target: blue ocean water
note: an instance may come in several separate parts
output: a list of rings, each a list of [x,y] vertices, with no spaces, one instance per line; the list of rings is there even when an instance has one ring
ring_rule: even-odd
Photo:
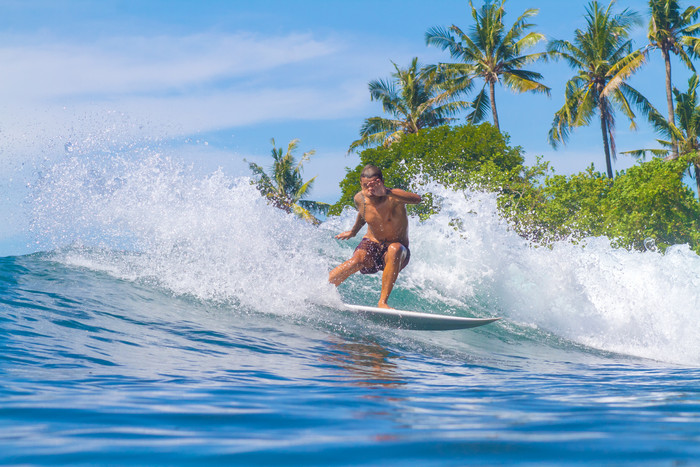
[[[411,219],[412,262],[401,276],[391,300],[395,307],[475,317],[503,317],[500,322],[466,331],[426,332],[391,329],[339,310],[340,302],[376,304],[380,282],[377,276],[354,276],[337,290],[325,283],[328,270],[349,255],[357,241],[337,242],[332,236],[353,223],[352,211],[314,228],[265,204],[247,179],[230,179],[220,172],[205,176],[159,155],[136,159],[69,157],[44,172],[33,188],[32,217],[39,253],[0,259],[0,465],[142,465],[562,465],[700,465],[700,258],[684,246],[673,247],[665,254],[614,249],[606,239],[556,243],[551,249],[530,244],[513,233],[496,212],[496,195],[477,191],[455,192],[433,185],[426,186],[442,204],[442,212],[425,222]]]

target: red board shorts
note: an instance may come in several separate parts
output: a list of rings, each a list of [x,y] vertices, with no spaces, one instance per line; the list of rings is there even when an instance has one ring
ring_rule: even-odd
[[[372,260],[374,264],[369,267],[363,267],[359,272],[363,274],[373,274],[381,270],[384,270],[385,265],[384,258],[385,255],[388,250],[390,243],[387,242],[379,243],[373,241],[368,238],[363,238],[355,250],[365,250],[368,258]],[[402,267],[405,268],[409,262],[410,258],[410,250],[406,246],[407,254]]]

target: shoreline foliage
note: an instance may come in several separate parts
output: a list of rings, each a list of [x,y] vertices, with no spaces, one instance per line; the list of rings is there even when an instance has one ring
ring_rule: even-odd
[[[499,193],[499,210],[517,233],[535,243],[546,245],[556,240],[569,239],[576,241],[589,237],[607,236],[613,246],[638,250],[655,249],[662,251],[673,244],[687,244],[700,255],[700,204],[691,189],[682,182],[682,175],[695,154],[690,154],[671,161],[655,158],[618,173],[614,180],[595,170],[593,164],[588,170],[569,176],[554,174],[547,163],[540,160],[532,167],[525,166],[521,148],[509,146],[508,137],[503,135],[492,125],[485,123],[480,125],[448,126],[427,129],[404,138],[391,146],[366,149],[360,154],[361,162],[356,168],[348,168],[346,176],[340,184],[342,192],[340,200],[330,208],[329,214],[337,215],[347,206],[353,206],[353,195],[360,190],[359,175],[364,165],[370,163],[382,167],[387,185],[411,190],[415,178],[427,177],[454,190],[462,190],[474,186]],[[422,204],[411,208],[410,212],[425,219],[441,208],[428,192]]]
[[[585,27],[574,30],[572,40],[549,40],[544,51],[525,55],[523,51],[547,40],[528,22],[539,10],[527,9],[508,30],[503,21],[506,0],[485,0],[479,10],[468,0],[474,24],[464,31],[455,25],[428,29],[425,43],[443,49],[458,63],[419,66],[416,57],[405,70],[394,64],[392,79],[369,82],[371,99],[379,101],[390,118],[374,117],[364,120],[359,139],[350,144],[350,151],[359,150],[360,164],[346,170],[338,202],[328,207],[327,215],[337,215],[353,203],[354,194],[360,191],[359,174],[367,163],[382,168],[387,185],[420,192],[423,181],[433,181],[455,191],[482,190],[498,193],[498,209],[515,232],[537,245],[549,245],[558,240],[582,241],[592,237],[607,237],[613,247],[664,252],[671,245],[686,244],[700,255],[700,202],[691,188],[682,181],[686,173],[694,175],[700,192],[700,108],[697,90],[700,80],[694,75],[685,94],[671,87],[669,56],[675,54],[694,72],[692,60],[700,55],[700,24],[693,24],[700,15],[700,8],[692,6],[682,11],[677,0],[648,0],[650,19],[646,47],[635,48],[632,28],[643,25],[642,16],[629,8],[615,13],[616,0],[609,0],[607,7],[594,0],[585,4]],[[495,83],[501,83],[515,92],[531,91],[549,94],[550,88],[542,84],[542,74],[524,69],[526,65],[537,61],[564,60],[575,73],[565,84],[565,103],[555,114],[548,137],[552,145],[564,144],[576,127],[587,126],[599,118],[605,159],[605,172],[597,171],[592,163],[587,170],[571,175],[558,175],[540,157],[532,167],[524,165],[523,148],[510,145],[509,136],[500,130],[495,98]],[[625,171],[612,172],[616,155],[615,134],[616,112],[621,112],[636,129],[636,111],[641,113],[664,139],[658,141],[662,148],[620,152],[640,157],[649,152],[657,156],[648,162],[642,161]],[[629,85],[630,78],[645,64],[651,50],[659,49],[666,65],[668,119],[660,114],[641,92]],[[260,190],[278,206],[291,213],[296,202],[273,190],[262,169],[251,163]],[[422,204],[408,207],[410,213],[425,219],[440,210],[440,200],[424,192]],[[472,101],[456,100],[472,90],[477,79],[485,81],[483,87]],[[454,125],[458,113],[467,110],[466,125]],[[483,123],[490,108],[494,124]]]
[[[639,250],[656,249],[663,251],[673,244],[687,244],[700,255],[700,203],[690,188],[682,182],[682,174],[686,170],[690,155],[671,161],[655,158],[648,162],[642,162],[625,171],[617,172],[614,181],[595,169],[593,165],[585,171],[569,176],[549,174],[541,183],[532,186],[532,195],[520,201],[516,210],[504,205],[506,215],[515,225],[520,234],[532,240],[542,242],[567,238],[575,240],[587,237],[604,236],[610,238],[612,246]]]
[[[417,177],[427,177],[446,186],[463,188],[468,185],[493,178],[492,186],[502,186],[507,180],[519,178],[523,161],[521,148],[508,146],[508,140],[493,126],[487,123],[481,125],[443,126],[425,129],[418,133],[407,135],[387,148],[382,146],[366,149],[360,153],[361,163],[353,168],[347,168],[345,178],[340,182],[341,196],[338,202],[331,207],[329,215],[338,215],[345,206],[354,206],[353,197],[360,189],[359,175],[366,164],[372,164],[381,167],[387,186],[411,190],[411,181]],[[427,216],[432,208],[429,195],[419,207],[409,206],[410,210]]]

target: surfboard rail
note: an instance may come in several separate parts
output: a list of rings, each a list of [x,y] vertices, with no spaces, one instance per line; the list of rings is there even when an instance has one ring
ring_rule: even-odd
[[[403,329],[418,330],[429,330],[433,331],[444,330],[452,330],[467,329],[482,326],[499,320],[502,318],[471,318],[427,313],[423,312],[389,309],[367,306],[348,304],[343,304],[346,310],[364,315],[382,324]]]

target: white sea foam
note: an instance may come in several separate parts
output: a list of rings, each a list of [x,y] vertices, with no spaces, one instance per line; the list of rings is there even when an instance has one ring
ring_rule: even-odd
[[[194,175],[192,170],[163,156],[152,155],[137,159],[72,157],[46,171],[35,191],[35,229],[48,249],[72,243],[60,259],[73,264],[107,271],[121,278],[152,283],[178,294],[231,303],[266,312],[285,313],[303,310],[308,301],[338,303],[339,295],[326,283],[328,270],[351,254],[353,244],[333,241],[333,235],[352,226],[355,213],[351,210],[317,228],[268,205],[246,178],[232,180],[219,171],[204,177]],[[611,248],[606,238],[590,238],[581,246],[562,240],[550,248],[532,245],[510,229],[507,222],[497,214],[497,194],[475,191],[457,192],[435,185],[426,186],[443,204],[440,213],[423,222],[411,219],[411,264],[401,275],[396,290],[408,289],[421,299],[413,309],[429,308],[437,302],[457,308],[461,312],[488,316],[499,315],[515,326],[536,327],[573,342],[608,351],[673,362],[700,365],[700,323],[696,318],[700,305],[700,258],[685,246],[672,247],[664,254]],[[365,286],[378,287],[378,279],[355,279],[343,287]]]
[[[419,288],[426,297],[436,296],[445,297],[477,310],[485,307],[490,313],[502,315],[511,322],[538,327],[570,340],[599,349],[666,361],[700,364],[700,322],[697,318],[700,307],[700,258],[685,245],[674,246],[664,254],[612,248],[606,238],[589,238],[582,246],[561,240],[550,248],[534,246],[516,234],[497,213],[495,194],[477,192],[458,193],[433,185],[429,190],[436,193],[443,205],[442,212],[423,223],[412,225],[412,266],[406,270],[406,286]]]
[[[326,240],[318,229],[267,204],[247,178],[232,180],[219,171],[205,177],[196,177],[189,168],[157,154],[136,161],[119,158],[95,161],[74,157],[54,166],[45,176],[35,192],[35,229],[50,249],[69,244],[73,246],[62,254],[63,260],[73,264],[105,270],[121,278],[149,282],[165,288],[177,294],[190,295],[200,299],[233,302],[249,308],[281,313],[299,310],[302,302],[312,296],[332,297],[332,288],[326,281],[329,265],[320,252]]]

